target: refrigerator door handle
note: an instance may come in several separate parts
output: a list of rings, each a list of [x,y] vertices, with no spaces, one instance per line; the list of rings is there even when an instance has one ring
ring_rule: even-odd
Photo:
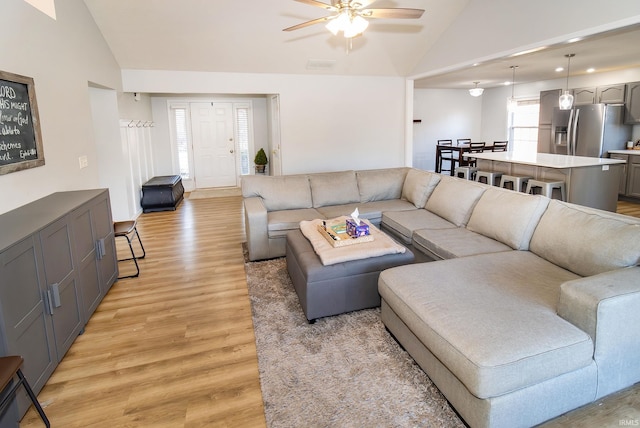
[[[571,155],[576,155],[577,145],[577,131],[579,116],[580,111],[581,110],[577,109],[575,111],[575,115],[573,121],[572,140],[571,145],[572,147],[572,151]]]
[[[567,144],[566,152],[567,156],[572,154],[572,149],[571,145],[572,141],[572,127],[575,109],[571,109],[569,115],[568,124],[567,122],[567,127],[566,146]]]

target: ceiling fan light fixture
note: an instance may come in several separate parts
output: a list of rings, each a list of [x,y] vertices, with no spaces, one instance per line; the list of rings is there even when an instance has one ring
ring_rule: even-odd
[[[328,22],[325,27],[334,35],[338,35],[338,32],[343,31],[345,27],[349,24],[349,17],[347,12],[342,12],[336,17]]]
[[[344,38],[351,38],[356,36],[364,32],[370,23],[365,19],[359,15],[355,15],[350,21],[349,25],[344,29]]]
[[[351,13],[348,11],[343,11],[335,18],[330,20],[325,27],[334,35],[336,35],[342,31],[345,38],[351,38],[356,36],[365,31],[369,24],[368,21],[359,15]]]
[[[482,95],[484,91],[484,88],[479,88],[478,85],[480,82],[476,81],[478,82],[474,82],[475,86],[474,88],[469,89],[469,94],[474,97],[478,97]]]

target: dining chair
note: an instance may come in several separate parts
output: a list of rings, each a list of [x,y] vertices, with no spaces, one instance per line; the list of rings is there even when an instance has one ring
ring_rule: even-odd
[[[463,144],[469,144],[471,143],[471,139],[463,138],[465,139],[457,139],[457,145],[459,146]]]
[[[448,140],[437,140],[438,149],[440,153],[439,159],[436,172],[448,171],[451,173],[453,170],[456,159],[455,159],[453,154],[453,150],[444,148],[442,147],[452,147],[452,140],[450,139]],[[443,161],[449,161],[449,169],[442,169]]]
[[[469,153],[480,153],[484,152],[486,144],[485,142],[472,142],[470,143],[469,144]],[[467,165],[472,167],[476,167],[476,163],[477,159],[472,157],[468,157],[467,160]]]
[[[507,151],[508,143],[508,141],[494,141],[492,148],[492,151],[495,152]]]

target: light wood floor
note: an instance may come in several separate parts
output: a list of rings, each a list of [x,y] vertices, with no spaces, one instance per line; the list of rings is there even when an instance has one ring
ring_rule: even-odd
[[[244,235],[240,196],[209,199],[185,200],[175,212],[149,213],[139,217],[138,227],[147,251],[147,258],[142,261],[140,278],[117,281],[88,324],[85,333],[77,339],[39,396],[54,428],[85,427],[265,427],[254,336],[241,247]],[[622,420],[637,425],[640,418],[640,384],[548,423],[547,427],[583,426],[587,427],[620,426]],[[21,428],[43,426],[32,408],[21,422]],[[619,211],[640,217],[640,204],[620,203]]]

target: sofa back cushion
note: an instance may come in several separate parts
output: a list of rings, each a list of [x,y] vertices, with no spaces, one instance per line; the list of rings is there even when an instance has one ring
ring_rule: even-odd
[[[313,206],[314,208],[333,205],[340,205],[360,202],[360,196],[355,171],[343,171],[339,172],[309,174],[309,179],[311,186]]]
[[[312,203],[311,190],[308,177],[304,175],[276,176],[253,176],[249,175],[242,177],[242,189],[243,197],[261,197],[267,210],[272,211],[291,209],[295,209],[312,208]]]
[[[531,239],[530,250],[539,256],[557,265],[582,276],[589,276],[620,268],[636,265],[640,262],[640,220],[630,217],[553,200],[551,200]]]
[[[425,208],[429,211],[445,219],[459,227],[464,227],[468,222],[474,207],[486,189],[486,187],[467,180],[459,179],[447,176],[442,176],[440,181],[435,188],[426,203]]]
[[[466,228],[472,231],[501,242],[517,250],[528,250],[530,241],[534,231],[549,202],[548,198],[538,195],[532,195],[496,188],[490,188],[484,192],[475,206]]]
[[[391,168],[387,169],[365,170],[356,172],[357,182],[360,195],[360,202],[370,202],[383,200],[400,199],[407,172],[407,168]]]
[[[403,185],[401,198],[414,204],[418,208],[424,208],[426,203],[440,180],[441,175],[417,169],[410,169],[407,174]]]

